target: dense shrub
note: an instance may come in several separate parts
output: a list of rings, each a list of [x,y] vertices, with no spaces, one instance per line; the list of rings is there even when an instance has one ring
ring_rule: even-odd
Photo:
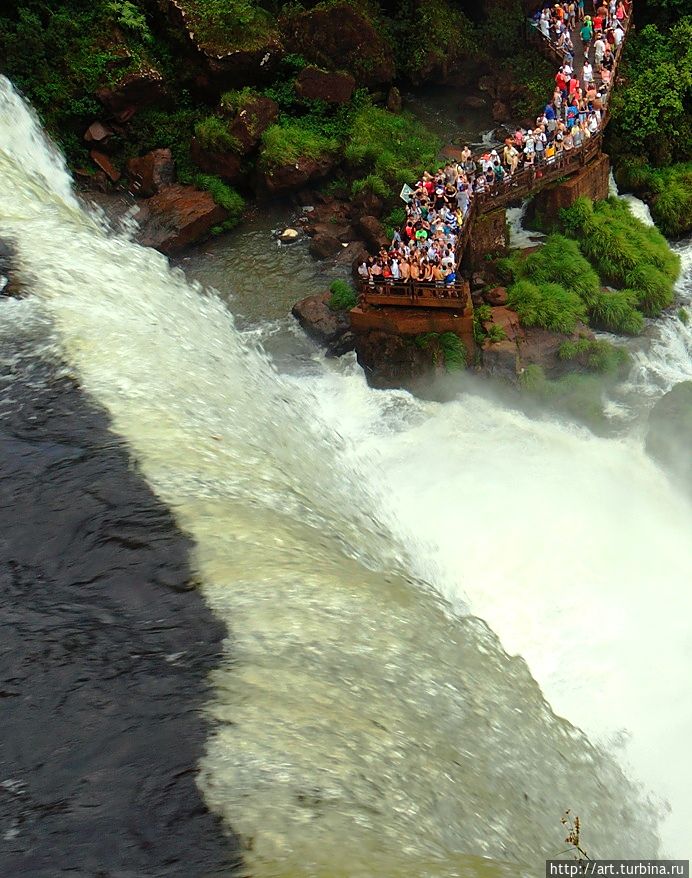
[[[331,284],[330,289],[331,296],[328,304],[331,309],[336,311],[340,310],[344,311],[349,310],[357,305],[357,297],[355,292],[351,286],[343,280],[337,279]]]
[[[248,0],[179,0],[188,15],[197,39],[204,46],[224,53],[237,47],[246,50],[262,48],[275,30],[275,18],[259,4]]]
[[[412,183],[423,170],[433,167],[441,144],[438,138],[413,116],[407,113],[395,114],[381,108],[369,106],[360,110],[355,116],[350,138],[345,149],[345,158],[351,167],[376,176],[390,184]]]
[[[599,291],[601,285],[598,276],[587,259],[582,255],[577,242],[558,234],[551,234],[542,247],[527,258],[519,268],[523,276],[537,284],[556,283],[576,293],[586,302]]]
[[[605,340],[591,340],[583,337],[578,339],[565,341],[558,350],[559,358],[566,361],[576,361],[591,371],[602,373],[613,373],[621,371],[629,361],[629,356],[626,349],[612,344]]]
[[[574,332],[577,323],[586,321],[587,315],[586,308],[579,295],[555,283],[543,283],[539,285],[527,279],[521,279],[513,284],[508,291],[508,306],[516,311],[522,324],[529,327],[536,326],[567,334]]]
[[[692,158],[692,15],[678,20],[669,31],[663,31],[653,24],[630,36],[627,42],[622,70],[623,80],[611,97],[611,119],[608,133],[610,146],[621,165],[623,155],[643,156],[654,167]]]
[[[302,124],[302,119],[285,119],[269,127],[262,136],[262,144],[261,161],[264,166],[269,167],[295,162],[302,158],[319,159],[336,152],[338,148],[338,143],[335,139],[327,137]]]
[[[614,292],[602,291],[590,301],[589,314],[591,324],[597,328],[620,334],[636,335],[641,332],[644,326],[644,319],[642,313],[636,309],[637,295],[634,291],[629,290],[613,291]]]
[[[664,168],[652,168],[643,159],[632,156],[624,156],[615,178],[623,191],[633,191],[649,203],[652,217],[663,234],[672,237],[676,237],[692,232],[692,162],[680,163]]]
[[[460,371],[466,368],[467,360],[467,349],[462,340],[454,332],[447,332],[439,334],[434,332],[429,332],[417,336],[415,340],[418,347],[431,352],[435,365],[443,365],[448,372]]]

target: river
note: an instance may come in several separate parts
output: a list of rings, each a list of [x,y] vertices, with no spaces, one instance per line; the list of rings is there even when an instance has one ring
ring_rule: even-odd
[[[0,82],[0,236],[12,240],[32,297],[3,303],[2,331],[9,337],[30,330],[36,354],[76,376],[86,396],[105,411],[147,484],[193,542],[190,560],[206,603],[228,629],[223,658],[212,671],[205,709],[209,729],[197,782],[207,804],[240,838],[249,875],[259,876],[528,876],[564,847],[560,817],[567,807],[582,817],[584,843],[592,857],[688,856],[692,842],[689,669],[692,505],[643,451],[642,427],[648,407],[674,383],[692,375],[692,334],[673,316],[653,326],[613,407],[625,415],[613,437],[603,438],[553,415],[533,419],[463,381],[454,400],[441,404],[368,388],[352,357],[327,362],[295,329],[286,313],[291,300],[324,287],[323,269],[309,262],[303,244],[279,248],[262,218],[180,262],[188,276],[80,206],[62,162],[5,80]],[[681,296],[692,296],[692,250],[687,242]]]

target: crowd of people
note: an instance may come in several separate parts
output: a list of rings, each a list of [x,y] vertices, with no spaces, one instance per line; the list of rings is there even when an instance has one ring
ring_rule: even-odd
[[[538,177],[544,168],[563,165],[567,157],[579,151],[600,129],[619,47],[622,42],[631,11],[632,0],[593,0],[593,11],[586,12],[585,0],[573,0],[546,6],[536,12],[532,23],[561,55],[562,63],[556,75],[554,92],[533,125],[526,128],[518,126],[499,151],[494,149],[478,157],[473,156],[468,146],[463,149],[458,160],[449,162],[434,173],[426,172],[409,192],[404,226],[394,232],[390,246],[361,264],[357,272],[364,281],[393,285],[409,282],[432,282],[437,296],[458,296],[456,268],[456,246],[474,199],[490,197],[516,184],[516,173],[531,168]],[[581,42],[583,60],[578,64],[574,44],[575,39]]]

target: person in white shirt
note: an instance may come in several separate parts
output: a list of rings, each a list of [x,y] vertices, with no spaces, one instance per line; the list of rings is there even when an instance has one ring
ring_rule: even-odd
[[[586,85],[590,84],[593,80],[594,76],[592,66],[588,60],[586,60],[583,67],[583,80]]]

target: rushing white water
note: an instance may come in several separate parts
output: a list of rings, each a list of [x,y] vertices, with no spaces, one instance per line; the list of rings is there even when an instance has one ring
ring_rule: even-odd
[[[632,440],[606,440],[558,423],[536,422],[490,401],[470,396],[446,405],[419,402],[402,392],[375,393],[346,362],[300,377],[281,376],[234,323],[222,304],[170,270],[164,257],[113,234],[75,207],[66,174],[7,83],[0,79],[0,234],[14,240],[21,274],[33,285],[33,298],[6,309],[5,331],[36,314],[52,320],[59,354],[78,374],[85,389],[107,408],[151,484],[195,539],[201,585],[213,608],[229,623],[228,663],[214,674],[215,698],[209,709],[218,724],[202,768],[201,784],[208,801],[246,840],[253,875],[535,875],[536,863],[561,849],[560,814],[569,806],[582,816],[589,851],[605,856],[651,856],[656,852],[657,803],[647,805],[618,766],[627,761],[655,798],[669,798],[674,808],[666,830],[666,847],[682,855],[689,842],[690,702],[686,680],[692,646],[684,625],[690,609],[692,509]],[[536,677],[556,711],[603,743],[600,749],[549,708],[529,671]],[[19,117],[27,137],[3,139],[10,120]],[[612,742],[622,729],[631,736],[623,754]]]

